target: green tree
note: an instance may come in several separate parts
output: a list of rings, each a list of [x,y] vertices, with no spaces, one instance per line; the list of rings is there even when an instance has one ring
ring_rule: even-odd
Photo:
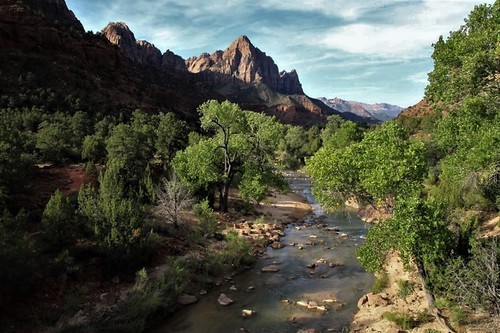
[[[156,135],[157,139],[155,145],[157,154],[164,165],[168,164],[173,158],[176,152],[183,149],[187,146],[188,128],[186,123],[180,120],[172,113],[168,113],[160,115],[159,123],[156,129]]]
[[[66,246],[71,245],[74,241],[74,237],[76,230],[76,224],[74,212],[74,209],[68,197],[65,197],[58,189],[53,195],[52,195],[43,212],[41,224],[45,240],[59,251]]]
[[[238,105],[226,101],[221,103],[213,100],[201,105],[199,109],[201,116],[201,124],[202,128],[213,133],[213,137],[202,140],[178,153],[174,159],[173,164],[175,172],[196,191],[203,190],[209,197],[215,187],[219,194],[219,209],[227,212],[229,188],[235,183],[237,174],[244,178],[248,167],[256,168],[261,172],[274,172],[271,162],[274,158],[275,152],[272,143],[279,135],[281,128],[274,119],[256,115],[241,110]],[[266,177],[265,180],[273,180],[277,177]]]

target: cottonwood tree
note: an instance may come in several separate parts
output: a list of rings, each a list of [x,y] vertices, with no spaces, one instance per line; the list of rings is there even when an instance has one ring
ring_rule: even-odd
[[[201,127],[214,135],[210,138],[204,139],[180,152],[176,156],[173,161],[174,169],[181,179],[189,185],[194,192],[202,190],[208,195],[215,189],[219,195],[219,209],[227,212],[229,188],[235,183],[237,174],[243,177],[251,165],[253,171],[256,164],[261,171],[272,172],[271,160],[273,159],[275,150],[271,142],[278,142],[277,137],[281,131],[273,118],[263,118],[241,110],[238,105],[227,101],[221,103],[212,99],[199,107]],[[262,181],[270,181],[269,177],[264,177]]]

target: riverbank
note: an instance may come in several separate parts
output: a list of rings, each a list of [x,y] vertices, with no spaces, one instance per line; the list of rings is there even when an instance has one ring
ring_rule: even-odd
[[[244,209],[236,191],[231,192],[232,205],[228,213],[216,212],[215,214],[219,231],[225,235],[225,241],[205,240],[203,245],[196,241],[191,240],[187,244],[185,236],[180,237],[171,235],[162,236],[169,239],[169,250],[159,249],[154,259],[155,265],[147,268],[143,274],[143,279],[149,280],[146,288],[140,284],[117,280],[112,283],[113,289],[107,290],[100,288],[98,292],[87,296],[85,304],[78,305],[81,309],[70,317],[62,317],[53,329],[49,329],[45,332],[64,331],[73,327],[83,328],[89,332],[98,332],[102,319],[108,317],[104,326],[114,325],[114,317],[118,318],[120,325],[127,327],[130,313],[123,313],[123,308],[128,312],[129,305],[152,313],[157,311],[149,308],[148,299],[167,292],[162,281],[177,279],[184,287],[171,289],[172,296],[167,296],[169,305],[159,313],[145,316],[138,321],[146,319],[155,321],[165,315],[160,313],[171,313],[191,302],[196,302],[210,288],[215,287],[230,280],[247,265],[247,261],[239,262],[248,252],[255,258],[265,253],[268,244],[278,248],[282,246],[280,242],[287,224],[303,220],[313,211],[305,198],[293,192],[283,193],[273,190],[263,201],[254,207]],[[190,213],[185,216],[187,229],[194,229],[197,223],[194,214]],[[249,248],[232,235],[237,233],[251,245]],[[159,304],[150,306],[162,308],[166,305]],[[220,263],[225,260],[230,260],[227,265]],[[176,268],[177,263],[182,266]],[[190,302],[185,301],[189,298]]]

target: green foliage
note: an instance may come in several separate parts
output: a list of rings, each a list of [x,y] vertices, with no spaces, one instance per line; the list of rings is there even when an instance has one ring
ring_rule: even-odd
[[[476,6],[460,29],[451,33],[445,41],[441,36],[434,46],[434,51],[432,56],[434,61],[434,69],[429,75],[429,84],[426,90],[426,97],[434,101],[442,101],[452,104],[460,101],[465,97],[470,96],[487,95],[491,92],[490,88],[496,79],[494,73],[499,73],[499,40],[498,27],[500,23],[500,3],[496,2],[493,4]]]
[[[198,203],[193,206],[193,211],[198,219],[198,223],[195,230],[198,235],[203,238],[213,238],[217,231],[217,223],[215,214],[213,210],[209,205],[208,201],[206,199]]]
[[[424,269],[432,267],[433,263],[444,261],[453,247],[452,235],[445,223],[443,211],[433,200],[425,201],[418,197],[409,197],[407,198],[399,198],[392,218],[375,226],[369,230],[365,244],[359,248],[357,252],[360,257],[360,262],[369,271],[375,272],[381,269],[386,255],[390,249],[398,251],[407,267],[412,261],[423,265]]]
[[[259,198],[267,187],[276,183],[279,179],[274,171],[273,161],[275,156],[276,144],[283,132],[283,127],[277,123],[275,119],[263,115],[242,111],[238,105],[226,101],[222,103],[212,100],[201,105],[199,109],[201,116],[201,125],[203,129],[213,132],[214,136],[200,141],[182,151],[178,152],[172,163],[175,172],[193,191],[208,197],[217,190],[219,194],[219,209],[227,212],[229,189],[237,179],[236,175],[240,176],[243,195],[247,200]]]
[[[156,129],[156,134],[157,138],[155,143],[156,153],[164,165],[171,162],[177,151],[185,148],[187,144],[188,128],[186,123],[176,118],[174,114],[170,113],[159,115],[159,121],[158,126]]]
[[[400,327],[405,330],[412,329],[426,322],[432,321],[432,316],[431,316],[425,312],[418,313],[417,315],[413,316],[406,312],[402,313],[396,312],[386,312],[381,316],[385,319],[393,322]]]
[[[44,210],[41,223],[45,241],[59,251],[68,245],[71,245],[74,241],[74,236],[77,229],[74,213],[74,209],[68,197],[66,197],[58,190],[51,196]]]
[[[375,131],[366,134],[362,141],[340,148],[328,145],[319,150],[313,157],[307,160],[306,167],[314,182],[314,192],[321,204],[328,209],[335,209],[342,206],[347,199],[356,198],[362,202],[374,204],[384,203],[385,208],[392,212],[394,199],[398,196],[409,194],[418,189],[425,173],[424,146],[421,142],[407,139],[402,128],[393,122],[388,122]]]

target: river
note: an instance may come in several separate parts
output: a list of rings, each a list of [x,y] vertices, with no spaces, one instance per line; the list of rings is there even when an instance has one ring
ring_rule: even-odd
[[[373,282],[373,276],[362,269],[355,255],[355,249],[362,243],[368,227],[353,213],[349,218],[325,214],[321,209],[311,192],[311,183],[307,177],[295,172],[288,179],[292,190],[306,197],[313,208],[314,215],[302,223],[288,225],[285,231],[287,235],[280,240],[288,246],[277,250],[269,248],[264,256],[258,259],[254,266],[236,277],[229,283],[225,283],[211,290],[195,304],[182,309],[169,318],[152,332],[159,333],[226,333],[246,332],[255,333],[294,333],[302,329],[315,329],[320,332],[346,332],[357,308],[357,300],[369,290]],[[329,310],[310,309],[296,303],[300,301],[305,302],[314,301],[320,306],[325,305]],[[235,302],[225,307],[218,304],[217,299],[223,292]],[[280,271],[273,273],[265,273],[260,270],[267,265],[276,265]],[[254,310],[255,314],[247,318],[242,318],[242,309]],[[315,264],[315,268],[308,268],[311,264]],[[331,230],[338,227],[338,233]]]

